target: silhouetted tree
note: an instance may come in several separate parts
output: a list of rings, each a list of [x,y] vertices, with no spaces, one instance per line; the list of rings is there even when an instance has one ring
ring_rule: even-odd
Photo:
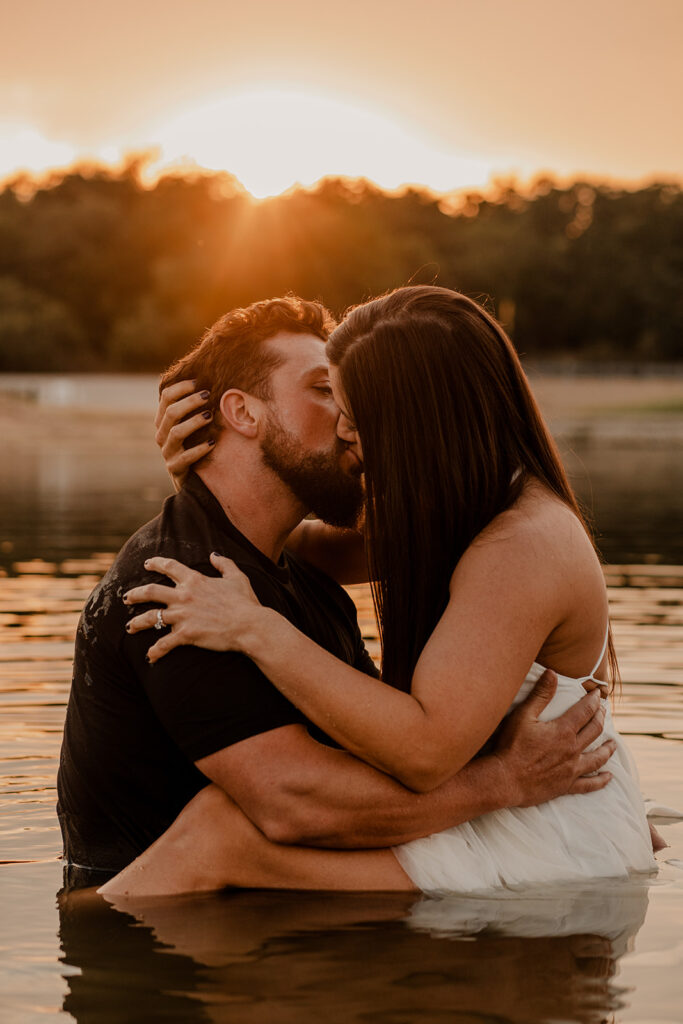
[[[227,174],[166,175],[149,188],[141,184],[142,159],[134,157],[124,169],[81,168],[41,185],[19,178],[0,191],[0,370],[158,370],[187,348],[220,314],[233,306],[288,291],[323,299],[338,315],[349,305],[414,279],[439,282],[485,299],[508,326],[521,352],[545,355],[572,353],[586,358],[683,359],[683,194],[679,186],[660,184],[633,192],[580,181],[564,188],[545,178],[523,191],[512,182],[499,182],[486,192],[440,197],[416,188],[389,194],[365,180],[326,179],[310,190],[298,189],[258,204]]]

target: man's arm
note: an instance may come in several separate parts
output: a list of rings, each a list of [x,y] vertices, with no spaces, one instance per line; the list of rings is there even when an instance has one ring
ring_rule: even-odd
[[[600,735],[604,719],[597,692],[590,693],[560,718],[542,723],[537,718],[551,698],[557,683],[553,673],[546,673],[525,703],[509,718],[494,754],[474,759],[445,784],[427,794],[416,794],[346,752],[325,747],[313,740],[302,725],[289,725],[253,736],[197,761],[199,769],[228,793],[266,836],[279,843],[341,848],[370,848],[394,845],[436,832],[502,807],[536,805],[568,792],[583,793],[601,789],[611,778],[608,772],[586,777],[587,773],[600,771],[615,748],[610,741],[591,753],[584,749]]]
[[[328,525],[319,520],[304,520],[290,534],[285,545],[287,550],[325,573],[340,584],[347,585],[368,582],[368,569],[366,557],[364,536],[361,529],[340,528]]]

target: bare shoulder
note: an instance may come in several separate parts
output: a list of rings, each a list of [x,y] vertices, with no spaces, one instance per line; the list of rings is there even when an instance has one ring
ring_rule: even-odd
[[[531,658],[568,676],[578,677],[591,670],[604,639],[605,622],[608,612],[607,593],[601,566],[590,537],[575,512],[538,481],[529,480],[515,505],[494,519],[469,547],[457,565],[451,579],[449,607],[466,606],[489,622],[508,623],[507,645],[532,646]]]
[[[592,545],[581,522],[572,509],[540,482],[532,478],[526,482],[523,491],[516,503],[496,517],[477,537],[470,548],[480,551],[493,545],[538,549],[547,554],[547,548],[563,547],[574,540],[586,542],[588,548],[592,551]]]
[[[546,586],[555,587],[560,579],[566,582],[592,578],[602,583],[602,573],[593,545],[582,523],[571,508],[539,481],[532,479],[527,482],[517,502],[494,519],[479,535],[470,546],[456,568],[453,580],[460,576],[493,572],[501,583],[515,581],[528,586],[531,581],[540,588]]]

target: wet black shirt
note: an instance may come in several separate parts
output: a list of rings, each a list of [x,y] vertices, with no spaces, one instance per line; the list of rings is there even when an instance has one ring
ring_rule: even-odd
[[[126,620],[142,610],[124,605],[121,598],[128,589],[150,580],[169,584],[169,579],[144,571],[144,559],[156,554],[172,557],[204,573],[217,575],[208,558],[213,550],[232,558],[247,575],[260,601],[282,613],[308,636],[344,661],[371,674],[377,673],[361,639],[353,602],[333,580],[286,553],[277,565],[256,549],[230,522],[216,499],[197,476],[192,473],[180,494],[167,498],[160,516],[141,528],[123,547],[114,564],[88,599],[78,627],[73,677],[58,775],[58,809],[67,863],[97,870],[102,873],[71,872],[71,883],[94,885],[124,867],[155,840],[208,780],[192,762],[244,739],[291,723],[308,723],[245,655],[232,652],[213,652],[190,646],[177,648],[151,667],[144,656],[160,633],[150,629],[130,637],[125,631]],[[317,739],[327,739],[310,727]]]

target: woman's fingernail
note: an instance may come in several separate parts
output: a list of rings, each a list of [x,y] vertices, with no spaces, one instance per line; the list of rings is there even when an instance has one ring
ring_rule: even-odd
[[[212,412],[208,410],[207,410],[202,413],[203,417],[208,420],[212,418]]]
[[[128,623],[126,623],[125,628],[126,632],[130,633],[131,629],[131,625],[130,622]]]
[[[215,444],[215,439],[209,439],[207,443],[210,446],[214,446]]]
[[[148,567],[150,563],[150,559],[146,559],[144,562],[144,567],[146,568]]]
[[[209,398],[210,392],[211,391],[205,390],[201,392],[200,393],[200,397],[205,400]]]
[[[122,598],[123,603],[128,603],[128,593],[125,593]]]

